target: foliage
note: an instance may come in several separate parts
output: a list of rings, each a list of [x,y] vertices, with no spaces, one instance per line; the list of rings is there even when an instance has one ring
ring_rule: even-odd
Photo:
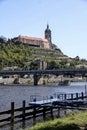
[[[31,130],[82,130],[82,129],[86,130],[87,128],[87,111],[83,111],[85,112],[78,112],[72,113],[66,117],[65,118],[57,119],[53,120],[55,121],[51,120],[53,121],[48,121],[43,123],[35,124],[37,125],[31,128],[28,129]]]
[[[54,61],[50,61],[49,63],[48,61],[48,65],[47,69],[51,70],[52,69],[59,69],[60,68],[58,64]]]
[[[2,43],[6,43],[7,41],[7,40],[4,36],[0,36],[0,45]]]
[[[30,70],[38,69],[37,66],[38,66],[36,62],[34,61],[33,60],[30,64]]]
[[[11,39],[8,39],[8,42],[5,37],[0,37],[0,70],[1,70],[7,67],[12,67],[17,66],[18,69],[26,70],[29,69],[38,69],[38,65],[35,62],[36,59],[41,59],[43,61],[47,62],[47,69],[61,69],[68,68],[66,69],[71,68],[76,68],[76,65],[83,64],[87,64],[87,61],[83,59],[81,60],[73,58],[73,59],[70,58],[64,55],[64,54],[57,50],[38,48],[39,47],[30,47],[28,44],[24,44],[18,41],[14,43]],[[84,68],[84,67],[85,66],[81,67]]]
[[[22,68],[24,64],[24,62],[27,62],[27,56],[28,58],[31,54],[30,48],[27,46],[22,45],[24,44],[17,44],[11,43],[9,44],[1,44],[0,47],[0,61],[1,65],[0,63],[0,68],[3,68],[9,66],[9,67],[14,66],[19,66],[17,67]]]

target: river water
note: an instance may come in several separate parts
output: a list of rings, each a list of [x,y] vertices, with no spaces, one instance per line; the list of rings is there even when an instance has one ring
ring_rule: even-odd
[[[78,93],[87,91],[85,89],[85,87],[87,83],[85,82],[72,82],[70,86],[59,86],[56,84],[51,84],[47,86],[18,86],[20,85],[16,86],[17,85],[13,86],[0,86],[0,111],[5,110],[11,109],[10,108],[10,104],[11,102],[15,102],[15,106],[17,107],[21,107],[19,106],[21,105],[23,100],[25,100],[27,104],[28,105],[30,101],[30,97],[33,95],[38,95],[42,97],[44,96],[44,97],[52,95],[56,93]]]
[[[15,102],[15,107],[21,107],[23,99],[24,100],[26,101],[26,105],[28,105],[30,101],[30,97],[33,95],[38,95],[42,97],[44,96],[45,97],[52,95],[56,93],[76,93],[85,92],[86,90],[87,82],[72,82],[70,86],[58,86],[58,84],[51,84],[47,86],[21,86],[17,85],[19,86],[13,85],[15,86],[0,86],[0,112],[5,110],[9,110],[11,106],[11,102]]]

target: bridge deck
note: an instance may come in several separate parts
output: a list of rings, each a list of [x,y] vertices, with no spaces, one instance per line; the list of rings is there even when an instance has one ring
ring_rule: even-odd
[[[56,70],[19,70],[11,71],[13,70],[5,71],[0,71],[0,75],[8,75],[21,74],[19,75],[24,74],[65,74],[69,75],[80,74],[87,74],[87,69],[60,69]]]

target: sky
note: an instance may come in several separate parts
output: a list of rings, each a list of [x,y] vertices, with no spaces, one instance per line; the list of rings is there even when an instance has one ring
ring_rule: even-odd
[[[82,59],[87,59],[87,0],[0,0],[0,36],[6,36],[4,37],[11,38],[16,37],[19,35],[24,35],[41,38],[44,38],[44,31],[46,28],[48,22],[50,28],[52,32],[52,42],[58,46],[64,54],[68,56],[73,58],[77,56],[78,56]]]

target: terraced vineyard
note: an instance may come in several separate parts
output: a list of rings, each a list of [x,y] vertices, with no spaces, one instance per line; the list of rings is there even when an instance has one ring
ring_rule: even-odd
[[[55,50],[51,49],[44,49],[36,47],[30,47],[29,45],[25,45],[22,43],[16,43],[18,44],[12,43],[1,43],[0,46],[0,70],[2,70],[6,68],[7,67],[12,67],[16,66],[16,69],[30,69],[30,66],[32,66],[32,63],[35,67],[35,60],[39,59],[46,62],[48,65],[48,69],[52,69],[67,68],[75,68],[77,64],[78,65],[81,64],[85,64],[86,66],[87,62],[86,60],[82,60],[73,58],[69,58],[68,56],[64,55],[62,51],[59,49]]]

